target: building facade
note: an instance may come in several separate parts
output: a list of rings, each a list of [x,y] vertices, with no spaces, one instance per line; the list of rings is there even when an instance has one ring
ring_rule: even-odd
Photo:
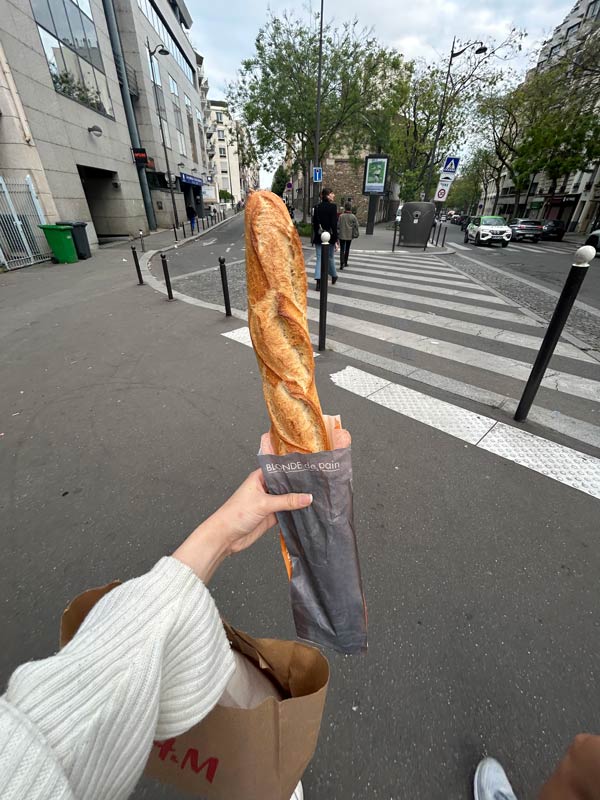
[[[176,212],[180,221],[186,218],[186,206],[193,205],[199,213],[203,206],[202,187],[211,182],[206,132],[210,111],[202,56],[194,51],[187,34],[193,22],[183,0],[6,0],[0,22],[0,96],[2,103],[0,122],[0,213],[11,203],[8,187],[26,185],[44,222],[84,220],[92,247],[113,237],[135,235],[141,230],[171,226]],[[0,214],[0,251],[8,249],[22,222],[15,211],[14,222],[6,223],[6,213]],[[24,242],[33,236],[38,225],[32,224]],[[132,147],[138,150],[135,162]]]
[[[209,152],[208,152],[218,196],[220,190],[226,191],[233,196],[231,203],[243,202],[250,191],[259,188],[259,166],[252,154],[252,149],[244,129],[240,123],[232,117],[227,101],[210,100]]]
[[[498,197],[494,184],[490,183],[484,197],[484,213],[497,213],[504,216],[518,216],[549,219],[562,219],[570,232],[586,233],[600,227],[600,164],[589,164],[585,170],[565,176],[552,193],[551,179],[543,174],[532,176],[529,190],[520,193],[519,204],[515,214],[515,190],[509,175],[503,174]],[[600,48],[600,38],[597,25],[600,20],[600,0],[578,0],[569,13],[540,50],[537,69],[543,69],[590,36],[596,37]]]

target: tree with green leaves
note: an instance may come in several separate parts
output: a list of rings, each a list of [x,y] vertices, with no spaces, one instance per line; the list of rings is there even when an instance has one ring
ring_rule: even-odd
[[[279,196],[283,196],[287,183],[290,179],[290,174],[284,165],[280,165],[275,172],[273,177],[271,191]]]
[[[276,159],[286,158],[292,172],[301,171],[305,189],[303,199],[305,216],[308,212],[309,169],[315,155],[317,82],[319,35],[319,14],[314,15],[307,21],[287,11],[278,16],[270,12],[256,39],[254,55],[242,63],[237,80],[228,88],[228,97],[249,130],[265,166],[271,166]],[[323,25],[323,59],[320,128],[317,157],[319,164],[325,153],[356,152],[362,143],[369,141],[376,146],[380,128],[388,137],[394,101],[390,101],[389,94],[392,89],[397,94],[404,81],[405,67],[402,57],[392,49],[383,47],[370,32],[360,27],[355,19],[338,27],[329,21]]]

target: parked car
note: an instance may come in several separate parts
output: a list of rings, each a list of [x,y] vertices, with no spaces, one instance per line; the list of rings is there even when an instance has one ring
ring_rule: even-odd
[[[596,257],[600,257],[600,229],[592,231],[586,240],[585,244],[595,247],[596,251]]]
[[[563,238],[566,231],[566,227],[564,221],[560,220],[544,220],[542,223],[542,239],[549,239],[554,238],[558,241],[562,241]]]
[[[519,241],[525,239],[531,239],[534,243],[538,242],[542,235],[542,224],[539,220],[520,218],[511,219],[508,224],[512,231],[514,241]]]
[[[460,224],[462,218],[461,214],[455,213],[457,214],[453,214],[450,220],[451,224]]]
[[[440,222],[444,223],[447,221],[447,217],[446,213],[442,213],[440,216]]]
[[[468,243],[472,241],[475,245],[490,244],[497,242],[501,243],[502,247],[507,247],[512,237],[512,231],[503,218],[498,216],[478,216],[472,218],[465,231],[464,243]]]
[[[470,215],[463,215],[462,214],[460,223],[461,231],[466,231],[466,229],[469,223],[470,223],[471,217]]]

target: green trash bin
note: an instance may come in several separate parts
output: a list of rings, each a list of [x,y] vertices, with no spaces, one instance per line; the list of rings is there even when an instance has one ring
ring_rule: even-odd
[[[44,232],[45,236],[54,256],[54,260],[58,263],[74,263],[78,261],[78,257],[73,238],[72,226],[68,225],[48,224],[38,225]]]

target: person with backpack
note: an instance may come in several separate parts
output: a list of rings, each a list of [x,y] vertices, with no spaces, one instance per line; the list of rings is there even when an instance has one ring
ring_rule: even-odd
[[[330,235],[328,265],[328,272],[332,278],[332,284],[336,283],[338,278],[335,265],[335,251],[338,247],[337,207],[334,201],[335,195],[331,189],[325,187],[321,193],[322,201],[313,208],[312,224],[313,232],[312,241],[316,248],[316,261],[315,270],[316,290],[320,291],[321,269],[321,233],[327,231]]]
[[[352,212],[352,207],[350,202],[346,202],[343,211],[339,217],[338,222],[338,233],[340,245],[340,269],[343,270],[348,264],[348,258],[352,239],[358,238],[359,234],[359,227],[357,217]]]

